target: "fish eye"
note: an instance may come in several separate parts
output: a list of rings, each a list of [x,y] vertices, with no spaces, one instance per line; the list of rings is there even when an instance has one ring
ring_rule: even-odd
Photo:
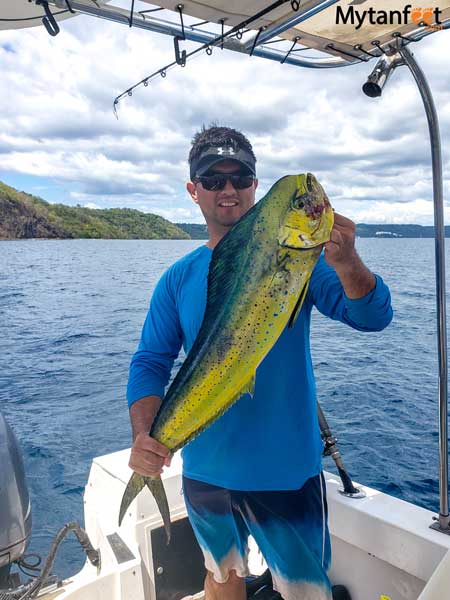
[[[308,194],[301,194],[300,196],[296,196],[293,201],[293,207],[297,209],[304,209],[305,207],[308,203]]]

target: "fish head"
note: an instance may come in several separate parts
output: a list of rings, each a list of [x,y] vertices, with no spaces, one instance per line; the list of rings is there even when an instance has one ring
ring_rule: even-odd
[[[287,204],[285,206],[284,215],[280,223],[278,241],[281,246],[297,249],[305,249],[312,248],[322,245],[329,240],[334,218],[332,207],[321,185],[311,173],[289,176],[283,179],[285,188]]]

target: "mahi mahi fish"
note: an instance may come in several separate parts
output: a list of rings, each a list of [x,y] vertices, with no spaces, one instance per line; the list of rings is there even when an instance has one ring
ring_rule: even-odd
[[[270,191],[235,224],[214,249],[209,267],[206,308],[203,321],[197,337],[187,357],[168,390],[151,428],[148,434],[174,452],[188,443],[217,419],[246,392],[253,393],[257,367],[274,345],[286,326],[292,326],[299,313],[308,288],[310,278],[324,243],[328,241],[333,223],[333,212],[325,192],[311,173],[284,177],[274,184]],[[146,485],[152,493],[161,513],[168,540],[170,540],[170,513],[161,477],[145,477],[134,472],[126,488],[120,508],[119,525],[132,501]]]

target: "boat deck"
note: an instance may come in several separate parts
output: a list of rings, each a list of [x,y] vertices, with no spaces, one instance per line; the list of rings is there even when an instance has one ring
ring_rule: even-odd
[[[108,599],[113,600],[165,600],[169,598],[199,600],[204,597],[201,588],[204,570],[201,554],[189,529],[181,488],[181,458],[177,454],[163,476],[170,507],[174,533],[170,547],[165,546],[165,536],[158,510],[150,493],[146,491],[140,494],[130,507],[120,529],[117,522],[120,501],[131,472],[128,466],[129,449],[94,459],[85,493],[86,528],[93,544],[101,549],[102,567],[100,574],[89,564],[59,591],[59,598],[74,600]],[[333,555],[330,577],[333,584],[346,585],[353,600],[450,600],[450,569],[444,565],[450,562],[450,537],[430,529],[434,513],[362,485],[366,495],[363,499],[348,498],[339,493],[341,483],[337,476],[326,472],[330,527]],[[261,574],[267,566],[253,541],[249,559],[251,571],[256,575]],[[172,586],[178,586],[178,596]]]

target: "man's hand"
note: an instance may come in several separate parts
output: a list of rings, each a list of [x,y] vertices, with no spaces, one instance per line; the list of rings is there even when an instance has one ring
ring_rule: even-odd
[[[355,223],[349,219],[335,212],[334,215],[334,225],[331,232],[330,241],[324,245],[326,262],[336,270],[348,268],[359,258],[355,249]]]
[[[324,246],[326,262],[334,268],[343,286],[345,294],[348,298],[355,299],[363,297],[369,293],[376,285],[376,278],[364,264],[358,255],[355,248],[355,232],[356,228],[354,222],[347,218],[335,212],[334,217],[334,225],[330,236],[330,240]]]
[[[157,476],[161,474],[164,466],[170,466],[171,457],[169,449],[152,438],[146,433],[142,432],[137,434],[130,455],[129,467],[139,474],[145,476]]]
[[[133,403],[130,409],[130,417],[133,433],[133,444],[130,457],[129,467],[139,474],[145,476],[156,476],[162,473],[163,466],[170,466],[171,456],[169,449],[148,435],[155,417],[161,405],[161,398],[157,396],[146,396]]]

